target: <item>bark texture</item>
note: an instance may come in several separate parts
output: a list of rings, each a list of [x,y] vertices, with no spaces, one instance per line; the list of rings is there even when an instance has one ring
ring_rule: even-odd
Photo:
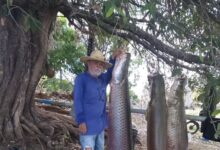
[[[25,149],[32,149],[26,146],[26,138],[38,141],[42,144],[42,149],[47,149],[52,148],[51,139],[58,135],[70,134],[77,135],[77,131],[71,118],[61,116],[57,114],[52,114],[36,108],[33,100],[35,89],[43,72],[46,63],[48,44],[49,38],[58,10],[52,2],[44,3],[46,2],[31,0],[27,1],[23,0],[17,1],[16,0],[9,6],[6,5],[5,0],[0,3],[0,8],[6,8],[7,12],[0,14],[0,114],[1,112],[0,121],[0,140],[3,145],[12,145],[15,143]]]

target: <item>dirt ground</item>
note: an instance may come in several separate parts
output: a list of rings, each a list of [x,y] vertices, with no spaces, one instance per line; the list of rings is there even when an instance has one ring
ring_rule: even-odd
[[[203,139],[202,136],[202,134],[199,130],[196,134],[190,135],[189,136],[189,149],[187,150],[220,150],[220,142],[215,142],[210,140],[208,141]],[[147,123],[144,116],[145,115],[137,114],[132,114],[132,118],[133,126],[138,130],[139,138],[141,145],[140,144],[136,144],[135,146],[135,150],[147,150],[147,148],[146,141],[147,143],[146,136]],[[79,144],[74,142],[75,143],[61,144],[56,144],[56,146],[52,149],[50,150],[80,150],[80,146]],[[34,147],[30,150],[42,150],[42,148],[38,141],[32,145],[31,147]],[[0,150],[23,150],[19,148],[18,149],[12,148],[10,145],[10,149],[8,146],[4,146],[0,145]],[[26,149],[29,150],[31,149]]]
[[[200,132],[195,133],[197,134],[192,135],[192,139],[189,142],[189,150],[219,150],[220,148],[220,142],[210,141],[212,140],[206,140],[202,138],[202,133]]]
[[[210,141],[212,140],[206,140],[202,138],[202,133],[199,131],[192,135],[190,133],[188,136],[189,146],[188,150],[220,150],[220,142]],[[138,131],[142,145],[137,145],[135,146],[135,150],[147,150],[147,146],[146,142],[147,142],[146,136],[147,128],[147,123],[145,120],[145,119],[144,115],[138,114],[132,114],[132,120],[133,124],[138,130]],[[197,115],[196,112],[197,114],[199,110],[191,110],[186,112],[189,114],[192,114]]]
[[[146,137],[147,129],[147,123],[143,114],[136,114],[132,113],[132,121],[133,127],[137,129],[138,131],[140,144],[135,145],[135,150],[147,150],[147,141]],[[202,133],[199,131],[195,134],[191,135],[190,134],[188,138],[189,140],[189,149],[187,150],[220,150],[220,142],[208,141],[203,139],[202,137]],[[73,142],[72,143],[60,144],[59,143],[57,144],[55,143],[53,150],[80,150],[80,146],[79,143]],[[195,108],[186,110],[186,114],[194,115],[198,116],[200,110],[199,107],[197,107]],[[11,148],[13,147],[9,145],[3,146],[1,143],[0,145],[0,150],[20,150],[22,149],[17,149]],[[32,145],[34,147],[30,150],[41,150],[42,148],[38,141],[36,141],[36,143]],[[143,106],[147,105],[145,104],[141,104],[142,108],[147,108]]]

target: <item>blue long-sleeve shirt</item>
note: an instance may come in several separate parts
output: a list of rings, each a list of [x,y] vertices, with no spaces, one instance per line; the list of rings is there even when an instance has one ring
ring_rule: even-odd
[[[82,123],[86,123],[87,128],[87,132],[86,135],[92,135],[101,133],[107,126],[107,122],[106,103],[107,98],[106,95],[106,90],[107,86],[111,79],[112,75],[112,71],[114,66],[115,60],[110,59],[110,63],[114,64],[113,65],[112,67],[107,70],[107,72],[103,73],[99,76],[97,78],[92,76],[87,72],[82,73],[77,76],[75,80],[73,98],[74,96],[74,104],[75,118],[78,125]]]

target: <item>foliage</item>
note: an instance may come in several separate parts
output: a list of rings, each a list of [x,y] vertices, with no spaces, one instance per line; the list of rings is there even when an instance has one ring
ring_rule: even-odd
[[[71,93],[73,90],[73,86],[71,82],[66,80],[62,80],[55,78],[48,78],[44,76],[45,77],[42,77],[40,82],[38,86],[39,86],[40,90],[47,93],[57,92],[64,93]]]
[[[147,8],[146,12],[147,11],[151,12],[151,16],[153,16],[149,18],[150,25],[148,28],[156,35],[160,34],[164,38],[162,39],[167,41],[174,46],[178,44],[178,47],[182,48],[186,51],[192,51],[193,53],[198,52],[201,56],[208,55],[205,53],[213,52],[215,48],[219,47],[220,42],[218,37],[219,33],[220,27],[217,23],[210,19],[208,15],[204,16],[210,8],[202,9],[203,5],[205,6],[207,4],[205,2],[201,5],[197,4],[192,1],[187,3],[183,1],[178,1],[171,4],[167,4],[167,5],[162,2],[161,3],[157,2],[153,8],[151,6],[151,9]],[[215,9],[214,5],[211,9]],[[146,6],[150,5],[146,3]],[[153,11],[149,10],[153,9]]]
[[[114,1],[109,0],[108,1],[104,1],[103,6],[103,11],[106,17],[110,17],[111,16],[115,13],[117,13],[121,15],[121,16],[125,16],[125,12],[122,7],[124,3],[129,2],[126,0],[123,1],[119,0],[112,0]]]
[[[56,71],[60,71],[61,73],[67,71],[71,73],[72,75],[75,74],[81,73],[84,69],[84,65],[80,62],[79,58],[85,55],[86,51],[85,47],[81,44],[78,43],[80,43],[76,33],[72,28],[68,26],[68,21],[64,18],[58,18],[55,28],[54,32],[52,34],[53,40],[52,38],[53,44],[53,49],[50,50],[48,56],[48,60],[50,67],[51,67]],[[71,93],[73,88],[72,83],[66,80],[60,79],[52,78],[48,78],[42,77],[41,82],[40,80],[39,86],[46,92],[64,92]]]
[[[86,54],[86,50],[84,46],[79,44],[80,43],[78,38],[76,37],[78,36],[74,30],[67,25],[67,20],[63,18],[60,18],[57,20],[55,32],[53,33],[54,45],[54,49],[50,50],[48,58],[49,63],[56,71],[65,70],[70,72],[73,74],[77,74],[83,71],[84,67],[82,63],[81,63],[79,59],[80,57],[85,55]]]
[[[133,90],[129,90],[129,97],[130,99],[132,104],[136,104],[139,103],[140,100]]]
[[[144,62],[140,59],[136,58],[132,59],[131,58],[129,66],[128,75],[129,76],[133,75],[133,80],[131,81],[130,79],[129,84],[130,88],[133,86],[137,86],[137,82],[136,84],[137,80],[141,79],[140,78],[140,72],[138,72],[137,68],[139,68],[143,63]]]
[[[220,109],[218,109],[214,111],[211,115],[214,116],[218,116],[216,115],[220,114]]]
[[[174,67],[172,70],[172,75],[173,77],[177,75],[181,75],[182,73],[182,68],[178,67]]]
[[[206,82],[200,83],[200,88],[198,85],[196,90],[198,94],[198,95],[196,99],[197,100],[203,103],[203,111],[208,111],[210,116],[213,112],[214,115],[219,112],[214,110],[216,110],[216,106],[220,101],[220,78],[218,77],[216,77],[209,73],[207,73],[206,76],[203,76],[203,79],[199,78],[198,80],[203,81],[207,81]],[[207,80],[204,80],[205,79]]]
[[[98,5],[99,9],[95,10],[98,18],[96,26],[100,26],[110,33],[123,37],[125,39],[131,39],[138,43],[146,48],[142,50],[143,55],[146,51],[146,49],[151,51],[155,55],[170,65],[177,63],[177,65],[191,69],[203,63],[214,65],[216,63],[216,55],[219,55],[220,42],[219,37],[220,26],[218,14],[218,6],[217,1],[205,1],[200,3],[196,0],[189,1],[179,0],[169,1],[171,0],[159,1],[152,0],[142,1],[136,0],[132,1],[122,0],[108,0],[104,1],[100,0],[101,1],[92,1],[94,5]],[[193,56],[197,56],[196,59],[190,58],[186,60],[187,54],[192,54]],[[174,49],[165,52],[166,46]],[[186,57],[176,54],[178,53],[185,53]],[[104,24],[107,24],[106,28],[101,24],[102,18]],[[156,42],[158,40],[162,40],[163,44]],[[180,60],[188,62],[184,64]],[[148,37],[149,34],[154,37]],[[113,27],[110,31],[109,27]],[[193,61],[197,64],[192,64]],[[177,72],[182,71],[178,69]],[[82,3],[86,3],[84,0]]]

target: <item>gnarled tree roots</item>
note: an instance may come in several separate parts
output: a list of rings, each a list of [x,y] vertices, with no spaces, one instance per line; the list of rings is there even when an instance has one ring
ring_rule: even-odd
[[[78,149],[79,147],[79,143],[78,139],[79,133],[75,123],[72,118],[73,117],[62,115],[57,113],[51,112],[46,111],[39,108],[36,108],[36,116],[33,117],[36,119],[29,119],[29,117],[21,116],[20,119],[20,125],[23,133],[22,134],[23,137],[18,139],[15,136],[13,140],[9,140],[5,138],[1,138],[4,140],[2,140],[4,144],[0,146],[0,150],[5,149],[13,150],[17,148],[17,149],[21,148],[23,150],[54,150],[52,149],[61,150],[65,150]],[[2,137],[4,137],[3,134]]]

